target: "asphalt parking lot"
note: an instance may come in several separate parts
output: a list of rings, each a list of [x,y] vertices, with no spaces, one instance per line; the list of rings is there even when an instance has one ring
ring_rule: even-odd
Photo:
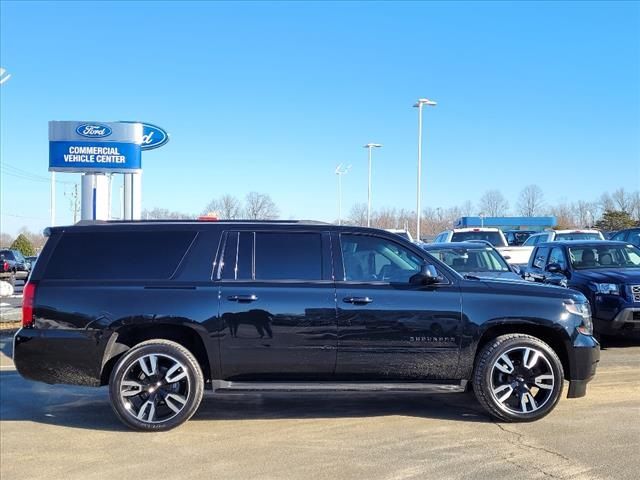
[[[640,343],[618,342],[604,349],[597,378],[591,384],[586,398],[575,400],[563,399],[553,413],[541,421],[529,424],[498,424],[487,418],[471,394],[377,393],[229,393],[207,396],[195,417],[183,427],[167,433],[136,433],[125,430],[112,414],[106,390],[41,384],[23,380],[16,372],[10,359],[11,335],[0,336],[0,476],[3,480],[47,478],[123,478],[139,475],[152,478],[280,479],[284,478],[425,479],[600,478],[637,479],[640,466]]]

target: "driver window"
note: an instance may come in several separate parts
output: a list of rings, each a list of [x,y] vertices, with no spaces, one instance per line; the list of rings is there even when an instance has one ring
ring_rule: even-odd
[[[347,281],[403,283],[409,283],[409,279],[420,271],[423,260],[408,250],[396,243],[386,239],[365,235],[341,234],[341,241],[345,274],[343,278]]]
[[[563,270],[567,270],[567,264],[564,253],[562,248],[558,247],[554,247],[551,252],[547,264],[557,263]]]

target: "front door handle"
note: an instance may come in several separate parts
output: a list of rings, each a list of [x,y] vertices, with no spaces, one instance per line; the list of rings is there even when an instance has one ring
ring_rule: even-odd
[[[252,294],[248,295],[231,295],[227,297],[227,300],[231,301],[244,303],[253,302],[258,300],[258,298],[255,294]]]
[[[373,299],[369,297],[345,297],[342,302],[360,305],[368,304],[374,301],[373,300]]]

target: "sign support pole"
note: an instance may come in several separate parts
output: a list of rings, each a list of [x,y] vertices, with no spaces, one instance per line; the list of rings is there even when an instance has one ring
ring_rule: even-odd
[[[56,178],[55,172],[51,172],[51,176],[50,197],[50,226],[55,226],[55,195],[56,193],[55,188]]]

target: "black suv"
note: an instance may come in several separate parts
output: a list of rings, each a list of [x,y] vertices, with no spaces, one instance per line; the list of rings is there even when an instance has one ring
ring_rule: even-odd
[[[18,371],[26,378],[47,382],[108,386],[115,414],[128,426],[142,430],[166,430],[187,421],[197,409],[205,389],[306,389],[419,388],[459,392],[471,381],[478,400],[494,416],[504,421],[532,421],[550,413],[562,394],[564,378],[570,381],[567,397],[582,397],[599,361],[599,345],[592,336],[589,306],[583,294],[563,288],[464,278],[414,244],[382,230],[305,222],[120,222],[51,228],[49,239],[24,290],[23,327],[15,336],[14,359]]]
[[[614,335],[640,336],[640,249],[628,242],[604,241],[572,241],[539,243],[532,253],[528,266],[523,269],[523,277],[528,280],[568,287],[581,292],[589,299],[593,315],[594,327],[597,334]]]

